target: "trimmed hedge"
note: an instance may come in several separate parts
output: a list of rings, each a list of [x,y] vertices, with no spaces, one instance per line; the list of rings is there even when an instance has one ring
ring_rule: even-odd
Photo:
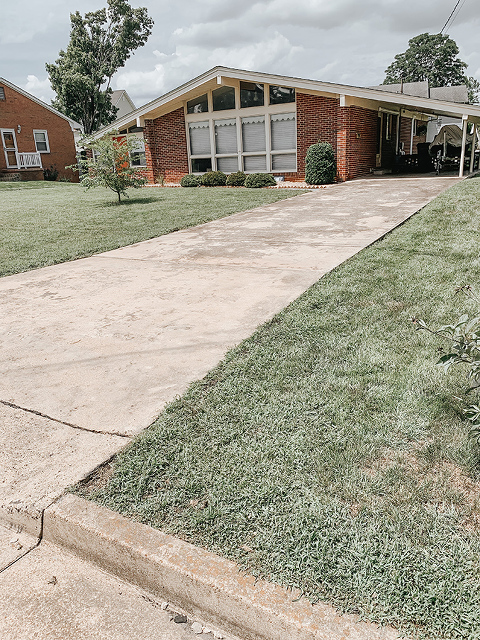
[[[231,174],[227,176],[226,185],[229,186],[243,186],[245,185],[246,175],[243,171],[238,171],[236,172]]]
[[[194,174],[188,174],[184,176],[183,176],[179,184],[183,187],[196,187],[200,185],[200,177]]]
[[[327,142],[320,142],[309,146],[305,159],[305,182],[308,184],[329,184],[334,182],[336,175],[337,168],[333,149],[331,144]]]
[[[200,179],[201,185],[206,186],[225,186],[227,178],[226,174],[220,171],[209,171],[202,175]]]
[[[265,173],[254,173],[247,176],[245,182],[245,187],[250,188],[260,188],[268,186],[272,186],[277,185],[273,175]]]

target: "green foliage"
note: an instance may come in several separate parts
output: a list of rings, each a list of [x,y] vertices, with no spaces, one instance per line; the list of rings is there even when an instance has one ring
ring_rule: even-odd
[[[228,186],[244,186],[246,178],[246,174],[242,171],[238,171],[234,173],[232,173],[227,177],[226,184]]]
[[[319,142],[309,147],[305,159],[305,180],[307,184],[328,184],[334,182],[336,174],[336,163],[333,149],[330,143],[326,142]]]
[[[144,186],[147,180],[141,173],[142,169],[130,166],[130,154],[138,149],[138,139],[133,136],[115,136],[113,131],[94,142],[89,142],[88,147],[92,150],[94,157],[80,160],[79,167],[74,166],[68,167],[75,171],[81,169],[82,174],[80,178],[81,184],[88,189],[102,186],[112,190],[117,194],[119,204],[122,196],[128,197],[126,192],[128,188],[138,188]]]
[[[406,51],[395,56],[394,60],[386,70],[386,76],[383,84],[390,84],[404,82],[415,82],[428,80],[431,87],[437,87],[467,84],[469,91],[469,102],[476,102],[479,85],[477,79],[465,76],[465,70],[468,65],[458,58],[459,49],[455,41],[447,35],[423,33],[409,40],[409,46]]]
[[[70,41],[65,52],[61,50],[55,63],[45,65],[51,85],[56,94],[56,99],[51,103],[60,111],[83,125],[85,134],[88,134],[115,119],[117,110],[111,103],[110,81],[115,72],[123,66],[133,51],[145,44],[152,30],[153,23],[145,8],[132,9],[127,0],[107,0],[107,7],[94,12],[86,13],[84,18],[78,11],[70,15],[71,25]]]
[[[452,366],[465,365],[467,369],[467,375],[470,385],[465,392],[470,393],[480,388],[480,315],[471,319],[464,313],[455,324],[445,325],[436,330],[430,329],[424,321],[419,319],[414,319],[417,328],[426,330],[447,341],[451,344],[451,350],[439,358],[437,364],[443,368],[447,373]],[[462,411],[472,424],[470,435],[480,446],[480,408],[475,404],[471,404]],[[474,298],[470,285],[459,289]]]
[[[200,177],[194,174],[188,174],[184,176],[183,176],[180,182],[181,186],[184,187],[196,187],[200,185]]]
[[[44,180],[49,181],[56,181],[58,177],[59,173],[57,168],[56,167],[52,165],[51,164],[49,168],[44,168],[43,171]]]
[[[227,178],[226,174],[220,171],[209,171],[200,177],[200,184],[204,186],[210,186],[208,187],[217,186],[225,186]]]
[[[254,173],[250,174],[246,177],[244,185],[248,188],[262,188],[268,186],[275,186],[276,182],[273,175],[265,173]]]

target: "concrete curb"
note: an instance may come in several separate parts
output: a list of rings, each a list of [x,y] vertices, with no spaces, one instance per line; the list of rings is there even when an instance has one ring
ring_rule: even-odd
[[[43,539],[65,548],[111,573],[150,592],[158,597],[171,602],[205,622],[246,639],[257,640],[360,640],[393,640],[398,637],[397,632],[389,628],[378,628],[349,615],[340,616],[333,607],[323,604],[312,605],[304,598],[297,600],[301,594],[255,578],[240,571],[237,564],[145,525],[134,522],[116,513],[68,493],[44,512]]]

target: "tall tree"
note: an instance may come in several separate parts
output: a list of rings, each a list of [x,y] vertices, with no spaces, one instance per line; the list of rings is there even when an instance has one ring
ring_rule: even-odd
[[[115,72],[123,66],[133,51],[145,44],[153,28],[153,21],[148,15],[146,8],[132,8],[127,0],[107,0],[107,7],[94,12],[86,13],[84,18],[78,11],[70,15],[71,25],[70,41],[66,50],[61,50],[55,63],[46,65],[51,85],[56,94],[56,99],[51,103],[61,112],[82,124],[86,135],[113,121],[117,110],[112,106],[110,82]]]
[[[466,76],[465,71],[468,65],[458,58],[459,49],[455,41],[447,35],[423,33],[409,40],[409,46],[406,51],[395,56],[394,61],[385,71],[386,75],[383,84],[389,84],[403,82],[414,82],[428,80],[431,87],[439,87],[466,84],[469,90],[469,102],[476,102],[479,83],[475,78]]]

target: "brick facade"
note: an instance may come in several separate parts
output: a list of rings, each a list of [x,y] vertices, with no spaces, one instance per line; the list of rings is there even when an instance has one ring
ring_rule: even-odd
[[[42,165],[44,169],[52,166],[58,170],[59,176],[78,182],[78,175],[70,170],[66,170],[64,166],[76,164],[76,156],[74,135],[69,122],[45,107],[7,85],[3,85],[6,100],[0,101],[0,129],[14,129],[19,153],[36,152],[33,130],[47,130],[50,152],[41,152]],[[7,169],[5,154],[0,148],[0,173],[4,174],[13,173],[21,173],[23,179],[43,179],[43,171],[36,169],[25,170],[13,169]],[[17,132],[20,124],[21,131]]]
[[[410,154],[411,129],[412,125],[412,118],[407,118],[402,116],[400,120],[400,127],[399,142],[404,144],[404,148],[405,154]],[[426,135],[419,136],[417,135],[413,137],[412,154],[417,154],[417,144],[426,142]],[[426,123],[417,120],[417,127],[426,124]]]
[[[326,141],[332,145],[337,161],[338,179],[343,181],[367,174],[374,169],[377,143],[377,112],[357,106],[341,107],[338,99],[321,96],[316,96],[297,92],[296,97],[297,153],[297,172],[279,172],[289,181],[303,181],[305,176],[305,156],[309,146],[320,141]],[[178,183],[189,170],[184,110],[180,108],[154,120],[145,120],[145,128],[144,132],[147,163],[147,176],[150,183],[164,181]]]
[[[189,173],[185,119],[183,107],[178,109],[153,120],[145,120],[145,128],[144,133],[147,165],[148,169],[147,174],[149,182],[153,183],[162,181],[179,183],[183,176]]]

